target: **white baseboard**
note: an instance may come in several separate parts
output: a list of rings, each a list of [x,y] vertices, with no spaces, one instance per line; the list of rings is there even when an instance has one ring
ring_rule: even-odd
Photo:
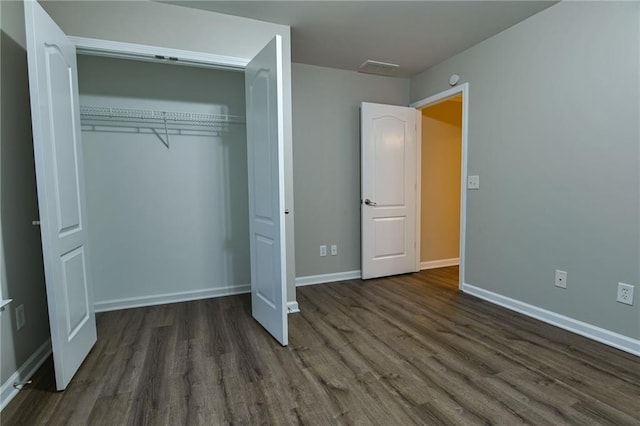
[[[0,387],[0,411],[18,394],[19,390],[14,388],[12,384],[26,381],[32,377],[33,375],[49,356],[52,352],[51,344],[51,340],[47,338],[47,341],[40,346]]]
[[[210,298],[227,296],[251,292],[251,284],[237,286],[181,292],[131,298],[117,299],[95,302],[94,307],[96,312],[104,312],[116,310],[140,307],[166,304]]]
[[[420,262],[420,269],[423,270],[439,268],[453,266],[458,266],[460,262],[459,256],[458,258],[443,259],[439,260]]]
[[[300,277],[297,277],[295,281],[296,286],[303,286],[326,283],[348,280],[361,278],[361,270],[355,270],[353,271],[349,271],[336,273],[324,274]]]
[[[297,301],[292,301],[294,302],[288,302],[287,305],[287,313],[290,314],[294,313],[298,313],[300,312],[299,305]]]
[[[465,283],[461,287],[461,291],[528,316],[599,342],[638,356],[640,356],[640,341],[587,323],[541,308]]]

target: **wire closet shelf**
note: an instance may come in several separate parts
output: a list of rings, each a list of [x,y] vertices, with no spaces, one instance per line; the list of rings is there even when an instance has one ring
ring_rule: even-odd
[[[145,122],[149,121],[162,123],[166,120],[172,124],[183,124],[190,125],[218,127],[225,124],[241,124],[245,122],[244,117],[235,115],[197,113],[191,112],[181,112],[122,108],[104,107],[82,106],[80,112],[82,118],[87,119],[105,121],[116,121]]]
[[[212,133],[218,135],[226,131],[229,125],[245,123],[245,118],[237,115],[215,114],[153,110],[90,106],[80,106],[80,113],[83,130],[102,132],[109,131],[135,133],[153,133],[168,147],[169,135],[196,135]],[[161,130],[165,135],[164,140],[156,130]]]

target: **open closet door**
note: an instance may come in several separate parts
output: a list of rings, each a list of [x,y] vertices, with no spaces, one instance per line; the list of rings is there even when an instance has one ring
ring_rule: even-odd
[[[35,0],[25,2],[25,15],[29,79],[37,186],[41,228],[41,234],[56,383],[57,390],[65,389],[96,341],[96,328],[89,269],[83,160],[80,132],[76,57],[75,46]]]
[[[282,41],[280,36],[276,36],[252,59],[245,69],[249,203],[251,276],[252,310],[253,317],[283,345],[288,345],[287,309],[286,304],[286,266],[285,245],[284,152],[283,90],[282,75]]]

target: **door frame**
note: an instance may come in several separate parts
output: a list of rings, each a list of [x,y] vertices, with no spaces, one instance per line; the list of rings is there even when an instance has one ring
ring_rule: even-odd
[[[251,58],[228,56],[205,52],[171,48],[151,45],[123,42],[104,39],[73,36],[67,36],[76,47],[76,55],[81,54],[134,60],[158,63],[166,63],[181,66],[191,66],[242,72],[250,62]],[[292,220],[293,215],[289,214],[285,219],[282,232],[285,236],[281,243],[286,245],[285,254],[287,267],[285,273],[285,295],[289,292],[290,277],[293,266],[290,256],[293,249],[290,243],[294,240]],[[284,177],[281,176],[285,190],[284,196],[286,211],[293,211],[293,205],[288,202],[292,188],[287,189],[287,176],[292,174],[289,151],[287,144],[286,130],[288,126],[287,108],[285,107],[284,125],[285,131],[284,154]],[[285,297],[287,313],[292,313],[290,307],[292,303]],[[168,59],[164,61],[158,59],[157,55],[163,56]]]
[[[413,103],[410,106],[420,110],[425,108],[442,102],[461,93],[462,95],[462,130],[461,169],[460,222],[459,261],[459,282],[458,287],[461,291],[465,282],[465,264],[466,228],[467,209],[468,141],[469,82],[464,83]],[[422,148],[422,132],[419,133],[420,143],[417,144],[417,186],[416,219],[416,270],[420,271],[421,215],[421,182],[422,160],[421,156]]]
[[[84,54],[142,61],[159,62],[157,55],[167,58],[166,63],[178,65],[223,69],[242,71],[251,59],[221,55],[216,54],[178,49],[108,40],[73,36],[67,36],[75,45],[77,54]]]

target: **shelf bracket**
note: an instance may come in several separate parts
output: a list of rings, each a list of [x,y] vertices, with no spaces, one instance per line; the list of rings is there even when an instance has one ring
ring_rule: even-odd
[[[163,112],[163,118],[165,134],[165,139],[162,138],[160,134],[155,130],[157,129],[151,128],[153,132],[167,148],[168,149],[170,148],[169,143],[169,137],[167,123],[166,112]]]

